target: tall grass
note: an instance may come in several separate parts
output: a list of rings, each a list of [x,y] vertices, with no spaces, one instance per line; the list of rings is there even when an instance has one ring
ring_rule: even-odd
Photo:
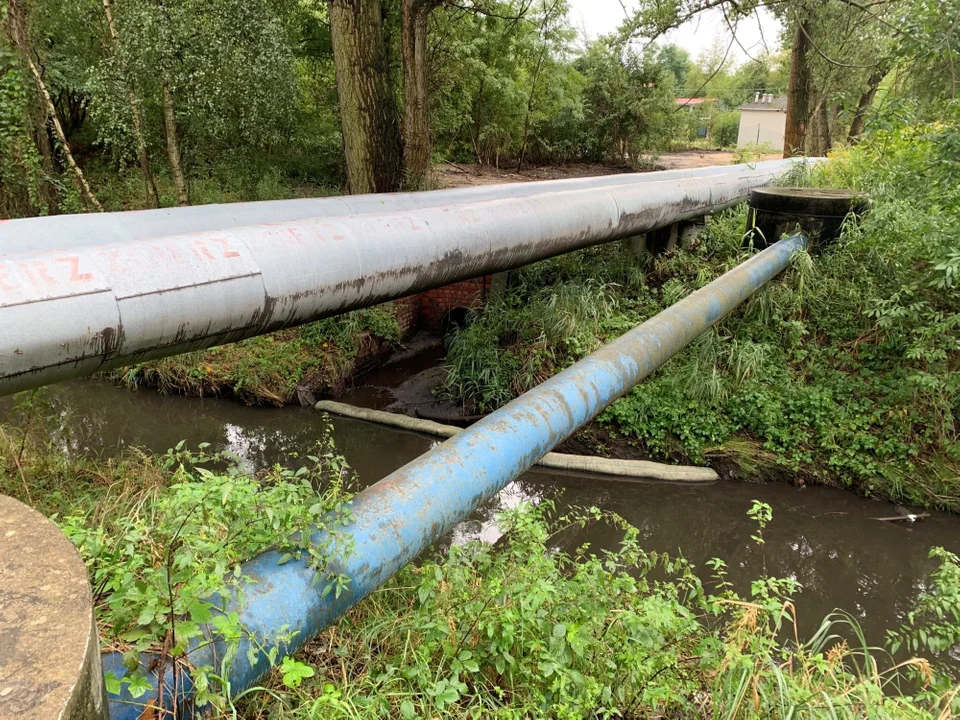
[[[453,548],[448,556],[429,558],[419,567],[407,569],[324,634],[299,657],[317,672],[297,687],[284,686],[278,674],[268,686],[273,693],[248,698],[239,711],[246,718],[551,718],[710,718],[730,720],[850,718],[907,719],[950,717],[959,707],[956,684],[921,657],[894,660],[887,650],[870,644],[853,616],[840,611],[829,614],[809,639],[796,634],[797,609],[786,593],[791,584],[774,578],[759,578],[750,599],[738,596],[724,583],[723,564],[717,562],[719,595],[708,594],[684,562],[638,549],[635,532],[615,517],[593,511],[555,518],[548,504],[537,508],[522,506],[497,520],[506,532],[496,546],[475,543]],[[611,522],[625,530],[620,550],[605,554],[564,546],[564,527],[585,522]]]
[[[836,485],[907,503],[960,511],[960,256],[955,247],[960,222],[960,173],[952,150],[960,145],[960,116],[937,124],[885,129],[852,148],[837,149],[828,164],[794,173],[786,182],[859,189],[871,195],[871,210],[861,221],[848,220],[840,239],[817,254],[797,253],[786,272],[757,292],[736,311],[601,416],[600,423],[653,459],[701,463],[722,454],[755,469],[758,463],[809,482]],[[452,342],[449,393],[467,405],[491,410],[741,263],[754,252],[744,245],[745,214],[742,207],[712,217],[690,246],[641,263],[615,245],[575,253],[523,269],[513,288]],[[594,296],[595,311],[580,305]],[[740,457],[741,448],[759,448]]]
[[[194,668],[214,717],[266,720],[421,718],[452,720],[480,718],[713,718],[731,720],[850,718],[948,718],[960,710],[958,687],[938,660],[960,641],[960,558],[935,550],[939,566],[916,605],[882,647],[871,643],[852,616],[837,610],[808,638],[798,637],[794,580],[760,576],[742,597],[727,580],[724,562],[713,560],[713,582],[704,586],[684,560],[642,550],[638,531],[617,516],[590,508],[558,517],[550,502],[522,505],[497,517],[502,538],[494,545],[471,541],[408,567],[272,673],[263,686],[232,696],[204,668]],[[222,591],[237,562],[284,541],[291,530],[315,523],[319,513],[340,503],[342,482],[350,473],[329,443],[317,453],[315,468],[295,471],[278,468],[255,478],[232,466],[227,472],[202,469],[210,457],[177,450],[159,459],[135,454],[110,463],[67,453],[60,437],[61,418],[46,411],[37,396],[25,396],[14,414],[15,423],[0,426],[0,491],[25,498],[56,518],[79,545],[94,574],[103,640],[132,654],[166,646],[172,616],[177,638],[188,637],[210,612],[199,600]],[[610,552],[572,545],[572,529],[605,523],[623,536],[619,548]],[[758,524],[752,541],[760,543],[772,518],[768,507],[756,502],[750,512]]]
[[[201,396],[231,395],[251,404],[279,406],[296,402],[298,389],[302,387],[321,394],[337,394],[353,379],[357,358],[368,358],[396,346],[400,340],[400,326],[390,304],[353,312],[232,344],[149,362],[116,371],[111,374],[129,385],[148,385],[164,391]]]

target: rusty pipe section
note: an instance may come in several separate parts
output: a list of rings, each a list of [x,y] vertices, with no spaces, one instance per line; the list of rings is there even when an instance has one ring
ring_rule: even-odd
[[[381,212],[407,212],[459,203],[523,197],[550,192],[594,189],[618,185],[752,172],[756,170],[785,172],[806,159],[798,158],[736,165],[522,183],[512,183],[414,193],[398,193],[219,204],[99,214],[63,215],[12,220],[0,223],[0,252],[26,252],[61,249],[86,245],[162,238],[176,235],[279,222],[290,222],[317,217],[330,217]]]
[[[110,243],[0,257],[0,394],[7,394],[106,369],[232,342],[492,272],[507,270],[578,249],[645,232],[727,207],[776,177],[779,171],[757,169],[742,173],[567,191],[422,209],[418,211],[315,218],[130,242]]]
[[[777,243],[408,464],[356,496],[349,508],[350,520],[334,539],[320,532],[311,539],[318,547],[350,548],[330,564],[329,573],[350,578],[345,593],[324,592],[329,580],[316,581],[315,573],[306,560],[281,561],[281,553],[272,550],[244,564],[241,576],[247,579],[225,607],[225,612],[237,612],[246,632],[265,649],[278,648],[278,659],[294,652],[381,585],[492,496],[720,320],[787,267],[793,254],[806,247],[807,239],[798,234]],[[253,686],[271,667],[263,651],[248,657],[250,640],[242,639],[226,674],[234,693]],[[109,698],[113,720],[134,720],[156,696],[157,678],[153,677],[154,690],[137,700],[126,694]],[[199,645],[189,655],[189,665],[221,667],[216,659],[225,657],[226,646],[211,630],[211,641]],[[179,717],[190,716],[192,691],[189,677],[180,677],[180,696],[173,698],[173,677],[165,677],[163,706],[178,705]],[[103,668],[121,678],[126,671],[119,652],[105,655]],[[143,665],[149,667],[152,658],[143,658]]]

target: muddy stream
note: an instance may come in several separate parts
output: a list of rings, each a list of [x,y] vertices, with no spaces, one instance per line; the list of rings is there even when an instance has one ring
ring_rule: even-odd
[[[750,581],[766,571],[775,576],[793,576],[803,587],[797,598],[801,637],[815,631],[824,615],[839,607],[858,617],[871,644],[882,645],[886,629],[896,627],[924,587],[933,564],[926,555],[933,545],[960,552],[960,518],[937,513],[917,523],[877,521],[877,517],[898,515],[898,509],[890,504],[867,500],[848,492],[823,488],[722,482],[698,486],[618,481],[606,478],[534,470],[526,473],[454,530],[447,542],[479,537],[491,542],[500,536],[493,518],[498,509],[526,501],[555,498],[559,507],[594,505],[620,514],[639,529],[644,548],[687,557],[708,580],[705,562],[714,557],[724,558],[737,591],[747,595]],[[105,382],[87,380],[53,386],[44,391],[58,410],[70,418],[72,452],[112,453],[129,446],[162,453],[184,439],[191,448],[205,441],[214,449],[234,451],[252,471],[277,463],[297,467],[321,434],[324,418],[311,408],[252,408],[231,400],[164,396],[148,390],[131,391]],[[429,449],[437,440],[413,433],[342,418],[332,418],[335,441],[363,485],[370,485]],[[763,551],[749,540],[754,528],[746,513],[755,498],[771,504],[774,516]],[[615,548],[620,533],[606,527],[589,527],[576,539],[598,548]],[[360,390],[373,405],[388,405],[370,389]],[[960,670],[959,654],[953,664]]]

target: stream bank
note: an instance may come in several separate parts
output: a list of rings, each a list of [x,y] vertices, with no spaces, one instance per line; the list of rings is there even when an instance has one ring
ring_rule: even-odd
[[[860,621],[870,641],[880,645],[887,629],[898,627],[926,586],[926,578],[936,565],[927,555],[933,545],[960,553],[960,518],[937,511],[921,522],[882,522],[875,519],[899,514],[891,505],[825,487],[798,488],[783,484],[752,485],[722,480],[708,485],[689,486],[667,483],[619,482],[588,475],[535,469],[521,476],[439,542],[438,548],[476,538],[493,541],[500,536],[494,517],[499,510],[521,503],[555,499],[561,512],[573,507],[596,507],[618,513],[640,530],[640,544],[646,549],[685,557],[697,566],[705,582],[711,582],[706,562],[715,556],[727,560],[731,580],[740,592],[748,592],[750,582],[762,574],[795,578],[804,588],[796,595],[801,637],[815,631],[823,617],[837,607],[847,609]],[[236,454],[248,469],[258,471],[278,464],[297,468],[322,435],[325,419],[309,407],[258,408],[223,399],[201,399],[126,389],[107,382],[83,381],[52,386],[43,393],[68,430],[62,441],[66,452],[111,455],[133,447],[160,454],[184,439],[188,448],[210,442],[212,451],[227,450]],[[370,485],[429,449],[438,439],[344,418],[333,418],[333,437],[363,486]],[[589,543],[594,552],[617,547],[623,533],[610,527],[590,526],[569,535],[570,545]],[[749,539],[756,526],[746,515],[754,499],[769,503],[774,512],[762,549]],[[0,404],[0,417],[9,403]]]

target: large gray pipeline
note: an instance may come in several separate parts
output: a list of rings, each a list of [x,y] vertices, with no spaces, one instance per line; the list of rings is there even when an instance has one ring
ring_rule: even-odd
[[[549,192],[592,189],[628,184],[720,175],[750,173],[756,170],[785,172],[801,160],[792,159],[737,165],[523,183],[513,183],[415,193],[400,193],[236,203],[99,214],[65,215],[12,220],[0,223],[0,253],[38,251],[116,242],[125,242],[252,225],[295,221],[309,218],[342,216],[375,212],[403,212],[460,203],[522,197]]]
[[[741,173],[559,192],[402,212],[311,219],[131,242],[114,243],[0,257],[0,395],[102,370],[235,341],[488,273],[510,269],[577,249],[653,230],[727,207],[774,178],[779,171],[758,169]]]

